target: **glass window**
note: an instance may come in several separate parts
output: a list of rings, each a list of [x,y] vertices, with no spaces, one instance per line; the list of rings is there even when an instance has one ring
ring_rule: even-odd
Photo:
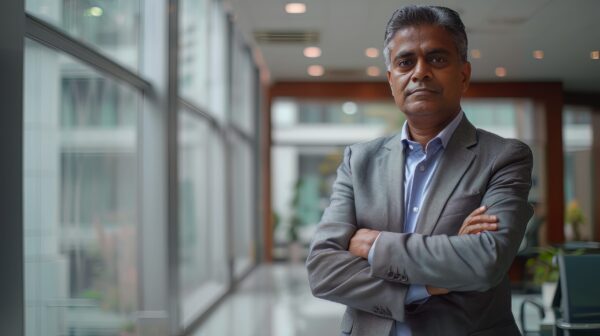
[[[58,335],[85,335],[101,333],[117,335],[135,332],[135,312],[138,306],[137,227],[137,174],[138,168],[137,121],[141,98],[137,91],[103,76],[71,58],[48,49],[34,42],[26,40],[24,94],[24,197],[26,336]]]
[[[210,93],[209,101],[210,113],[220,121],[224,121],[227,114],[227,110],[229,62],[228,56],[229,50],[228,37],[228,24],[227,17],[223,9],[223,1],[214,1],[212,7],[212,14],[210,24],[210,69],[208,89]]]
[[[179,263],[181,310],[181,324],[188,325],[210,302],[226,291],[227,267],[224,207],[225,201],[224,197],[225,181],[221,172],[224,165],[224,148],[218,136],[211,131],[206,121],[183,109],[179,115]]]
[[[594,211],[593,202],[597,192],[593,189],[594,173],[594,163],[593,140],[594,134],[592,124],[592,110],[586,107],[566,106],[563,113],[564,182],[565,203],[565,240],[571,241],[594,240]]]
[[[326,124],[349,125],[371,125],[375,127],[382,127],[386,129],[386,133],[394,132],[401,129],[405,119],[404,115],[399,111],[393,101],[378,101],[370,102],[366,101],[336,100],[329,101],[305,99],[296,100],[292,98],[276,98],[273,104],[273,118],[274,126],[279,127],[292,126],[296,124]]]
[[[90,44],[117,61],[132,69],[137,70],[139,62],[140,36],[141,25],[140,10],[141,0],[116,1],[106,0],[26,0],[26,11],[60,28],[70,35],[85,42]]]
[[[305,255],[297,256],[288,256],[294,253],[293,248],[289,248],[291,242],[299,242],[304,248],[308,246],[318,224],[325,209],[328,205],[337,168],[342,160],[343,147],[316,147],[276,146],[272,150],[273,180],[274,242],[273,256],[277,261],[289,257],[299,259],[304,259]]]
[[[253,182],[256,175],[254,171],[252,148],[248,143],[236,135],[232,137],[231,157],[232,169],[232,183],[234,187],[232,211],[233,230],[232,234],[233,238],[234,264],[234,276],[238,277],[252,265],[256,261],[255,241],[254,202],[255,198],[253,190],[254,186]]]
[[[212,1],[208,0],[182,0],[180,3],[179,38],[180,42],[179,53],[179,95],[197,105],[206,108],[209,106],[208,100],[209,96],[209,63],[208,59],[210,47],[209,38],[210,11]]]
[[[255,133],[254,126],[254,122],[256,106],[255,95],[256,86],[258,82],[255,75],[255,70],[250,53],[247,48],[243,45],[239,39],[234,40],[238,42],[233,48],[233,70],[231,121],[234,125],[238,127],[247,134],[251,135]]]

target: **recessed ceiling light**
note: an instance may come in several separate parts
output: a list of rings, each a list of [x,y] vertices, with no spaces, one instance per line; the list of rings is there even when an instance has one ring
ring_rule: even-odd
[[[307,71],[310,76],[318,77],[323,75],[324,73],[324,67],[320,65],[312,65],[308,67]]]
[[[287,3],[285,6],[285,11],[290,14],[300,14],[305,13],[307,8],[306,4],[302,3]]]
[[[594,51],[592,51],[590,55],[591,59],[595,60],[599,60],[600,58],[600,51],[596,50]]]
[[[496,76],[501,77],[505,77],[507,73],[506,68],[502,67],[497,67],[495,70],[495,72]]]
[[[475,59],[477,59],[481,58],[481,54],[480,50],[476,49],[472,49],[470,53],[472,58]]]
[[[365,51],[366,56],[371,58],[375,58],[379,56],[379,50],[376,48],[367,48]]]
[[[533,51],[533,57],[536,59],[540,60],[544,58],[544,52],[541,50],[537,50]]]
[[[368,75],[372,77],[376,77],[380,75],[380,73],[381,73],[379,68],[375,66],[369,66],[366,71]]]
[[[348,115],[353,115],[357,113],[358,108],[356,103],[350,101],[343,103],[342,108],[343,112]]]
[[[316,47],[308,47],[304,49],[303,53],[305,57],[312,58],[316,58],[321,56],[322,52],[320,48]]]

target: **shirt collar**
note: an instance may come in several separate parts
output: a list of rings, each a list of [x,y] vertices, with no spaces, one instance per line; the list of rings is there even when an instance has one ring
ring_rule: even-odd
[[[442,130],[432,139],[428,143],[428,145],[438,138],[441,143],[444,149],[447,145],[451,137],[462,119],[464,112],[461,110],[453,120]],[[401,140],[405,147],[405,149],[410,142],[414,142],[409,138],[408,127],[408,123],[409,122],[405,121],[402,128],[401,135]]]

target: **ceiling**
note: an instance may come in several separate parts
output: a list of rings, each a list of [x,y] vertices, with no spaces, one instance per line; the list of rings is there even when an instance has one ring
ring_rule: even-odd
[[[470,59],[473,69],[472,81],[561,81],[568,91],[600,92],[600,60],[592,60],[590,54],[592,50],[600,50],[600,31],[599,26],[600,0],[449,0],[430,3],[449,7],[459,11],[467,29],[470,49],[480,49],[481,59]],[[365,49],[371,47],[381,49],[385,26],[392,12],[397,8],[410,2],[394,0],[304,0],[307,6],[307,12],[303,14],[287,14],[284,10],[285,0],[229,0],[235,20],[246,39],[259,53],[267,68],[271,81],[385,81],[385,70],[382,56],[373,59],[365,56]],[[317,31],[321,37],[318,43],[258,44],[254,38],[254,32],[267,30]],[[303,48],[315,45],[322,49],[321,57],[314,59],[305,58]],[[312,77],[307,74],[307,67],[316,63],[325,67],[325,76]],[[365,69],[370,66],[378,66],[382,74],[377,77],[368,77]],[[496,67],[506,67],[506,76],[502,78],[495,76]],[[545,57],[541,60],[533,59],[533,50],[543,50]]]

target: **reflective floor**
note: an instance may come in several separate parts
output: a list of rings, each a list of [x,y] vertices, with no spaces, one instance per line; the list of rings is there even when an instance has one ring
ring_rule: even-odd
[[[302,264],[294,265],[286,264],[260,265],[245,279],[235,292],[226,299],[192,335],[199,336],[291,336],[339,335],[339,323],[344,310],[344,306],[315,298],[311,295],[308,285],[306,270]],[[529,296],[513,295],[513,312],[518,322],[518,308],[524,298],[537,299],[537,296]],[[539,320],[534,312],[527,311],[526,316],[529,330],[539,324]]]

